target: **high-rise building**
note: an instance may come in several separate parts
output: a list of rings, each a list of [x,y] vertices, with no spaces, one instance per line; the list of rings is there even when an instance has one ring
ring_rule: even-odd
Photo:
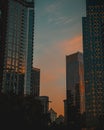
[[[83,44],[84,62],[84,74],[85,86],[86,112],[86,118],[87,124],[89,124],[91,125],[96,122],[99,117],[104,117],[104,48],[103,50],[104,46],[104,1],[102,0],[86,0],[86,17],[83,17]]]
[[[34,1],[32,0],[0,0],[0,91],[4,93],[13,93],[18,95],[21,94],[30,95],[31,91],[31,73],[32,69],[33,53],[33,39],[34,19]]]
[[[40,101],[40,102],[42,106],[42,112],[43,114],[47,114],[49,109],[49,101],[50,103],[49,98],[48,96],[39,96],[34,98],[39,101]]]
[[[40,95],[40,69],[38,68],[33,68],[32,71],[32,95],[36,97]]]
[[[76,52],[76,53],[69,55],[66,56],[66,95],[67,99],[65,101],[65,107],[67,111],[66,112],[67,117],[65,117],[67,121],[67,123],[73,121],[75,121],[77,117],[77,115],[81,115],[85,112],[85,108],[84,95],[85,97],[84,88],[84,77],[83,60],[83,56],[81,52]]]

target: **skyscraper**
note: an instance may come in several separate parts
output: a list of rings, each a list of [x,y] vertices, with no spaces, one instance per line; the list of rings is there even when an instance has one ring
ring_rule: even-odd
[[[32,69],[33,53],[33,38],[34,18],[34,4],[33,0],[0,0],[0,91],[2,91],[4,93],[13,93],[18,95],[21,94],[30,95],[31,91],[31,73]]]
[[[42,112],[43,114],[47,114],[49,109],[49,101],[50,103],[49,98],[48,96],[37,96],[39,97],[35,97],[35,99],[41,102],[42,108]]]
[[[84,113],[85,109],[84,94],[84,78],[83,61],[83,56],[81,52],[76,52],[76,53],[69,55],[66,56],[66,94],[67,100],[65,100],[65,104],[67,112],[66,114],[67,116],[67,122],[70,122],[76,120],[75,117],[76,119],[77,114],[81,114],[80,115]]]
[[[86,17],[83,17],[83,44],[84,62],[84,76],[85,84],[86,110],[86,114],[87,124],[92,125],[96,124],[97,119],[104,116],[104,48],[104,37],[103,39],[104,33],[104,1],[102,0],[86,0]]]
[[[40,69],[38,68],[33,68],[32,71],[32,95],[36,97],[40,95]]]

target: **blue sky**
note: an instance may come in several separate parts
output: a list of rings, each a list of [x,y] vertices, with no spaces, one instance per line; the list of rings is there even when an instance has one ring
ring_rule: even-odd
[[[53,102],[51,103],[50,104],[50,108],[51,107],[56,111],[58,115],[64,113],[64,106],[63,101],[66,97],[66,72],[65,74],[66,68],[66,63],[65,59],[66,55],[68,55],[77,51],[82,51],[82,16],[85,16],[85,0],[35,0],[35,27],[34,48],[34,61],[33,65],[38,68],[40,68],[41,73],[40,82],[40,95],[44,95],[49,96],[49,99]]]

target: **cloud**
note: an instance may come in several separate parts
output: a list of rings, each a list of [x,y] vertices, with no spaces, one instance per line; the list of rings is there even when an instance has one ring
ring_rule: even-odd
[[[45,55],[46,54],[44,58],[41,59],[41,66],[43,66],[41,72],[42,76],[41,74],[41,81],[43,86],[45,84],[46,87],[47,85],[51,84],[51,86],[54,84],[58,83],[62,78],[63,76],[64,78],[65,72],[65,66],[62,66],[65,64],[61,65],[63,64],[61,62],[64,60],[60,59],[59,53],[58,55],[57,53],[59,52],[55,52],[55,50],[51,51],[48,51],[48,54],[46,51]]]
[[[59,43],[61,44],[57,46],[59,46],[61,51],[62,51],[62,53],[66,55],[67,54],[76,53],[74,52],[81,51],[82,53],[82,35],[80,34],[70,39],[66,40],[61,43]]]
[[[56,13],[54,12],[58,13],[56,11],[60,9],[61,9],[62,5],[61,1],[55,0],[57,1],[52,2],[54,3],[49,4],[45,7],[45,11],[48,13]]]
[[[57,11],[57,5],[53,4],[50,5],[46,7],[46,12],[50,13],[55,12],[56,9]]]
[[[52,17],[48,19],[49,24],[50,23],[59,24],[63,25],[61,24],[70,24],[68,23],[72,22],[72,18],[71,17],[63,16],[56,16],[56,19],[54,16],[52,19]]]
[[[64,16],[66,15],[62,13],[63,8],[65,8],[63,2],[63,0],[59,1],[56,0],[56,1],[51,4],[48,4],[45,8],[46,13],[48,16],[48,22],[54,24],[67,24],[72,21],[72,18],[68,16]]]

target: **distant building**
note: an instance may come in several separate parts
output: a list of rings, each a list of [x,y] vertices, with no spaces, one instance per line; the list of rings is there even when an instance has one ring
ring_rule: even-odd
[[[64,116],[63,115],[59,115],[56,119],[55,123],[56,121],[56,124],[64,124]]]
[[[12,93],[18,95],[30,95],[31,93],[31,74],[32,70],[33,54],[33,40],[34,34],[33,36],[34,28],[34,1],[32,0],[0,0],[0,92],[7,93],[7,94]]]
[[[64,118],[68,121],[66,122],[69,123],[75,121],[78,116],[79,115],[83,114],[85,111],[85,100],[84,95],[85,97],[84,84],[84,77],[83,60],[83,56],[81,52],[76,52],[76,53],[69,55],[66,56],[66,95],[67,99],[64,101],[65,105],[65,110],[66,108],[65,115],[66,115],[68,116]]]
[[[84,62],[84,68],[85,74],[84,72],[85,86],[85,93],[86,111],[86,119],[88,127],[91,125],[95,126],[100,118],[104,118],[104,1],[102,0],[86,0],[86,17],[83,17],[83,44]]]
[[[57,117],[57,114],[51,107],[49,111],[51,122],[51,123],[55,122]]]
[[[47,114],[49,109],[49,97],[47,96],[40,96],[35,98],[41,102],[43,114]]]
[[[32,71],[32,95],[36,97],[40,95],[40,69],[38,68],[33,68]]]

